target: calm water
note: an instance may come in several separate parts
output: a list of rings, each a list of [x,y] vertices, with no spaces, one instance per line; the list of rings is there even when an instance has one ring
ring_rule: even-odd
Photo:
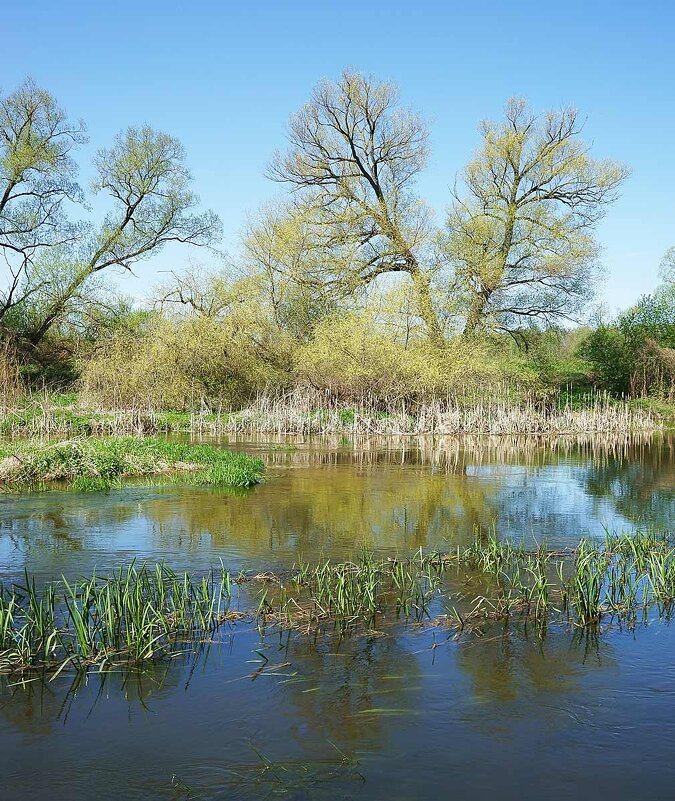
[[[614,801],[675,798],[675,630],[663,622],[629,631],[613,628],[591,636],[552,628],[543,640],[524,628],[494,629],[481,638],[448,639],[445,632],[401,626],[349,639],[264,636],[240,622],[195,658],[176,660],[140,674],[114,674],[73,682],[73,676],[17,688],[0,682],[0,800],[23,799],[315,799],[574,799],[610,794]],[[220,558],[233,569],[268,569],[325,556],[344,558],[363,546],[387,553],[468,543],[476,526],[556,546],[575,543],[581,534],[602,536],[605,528],[630,530],[649,521],[668,528],[675,517],[675,440],[672,435],[643,441],[458,440],[352,444],[338,441],[226,443],[262,455],[268,465],[266,484],[241,494],[206,489],[130,487],[105,495],[56,492],[0,498],[0,578],[16,578],[26,568],[44,579],[112,568],[133,558],[163,560],[175,568],[201,570]],[[250,675],[264,663],[268,670],[254,679]]]

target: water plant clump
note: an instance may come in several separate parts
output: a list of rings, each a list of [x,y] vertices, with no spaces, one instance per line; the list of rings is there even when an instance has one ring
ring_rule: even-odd
[[[168,474],[176,477],[190,476],[190,483],[240,487],[250,486],[262,480],[263,462],[242,453],[229,452],[213,446],[184,444],[150,437],[129,437],[98,439],[90,436],[60,442],[32,441],[6,443],[0,446],[0,484],[4,489],[44,488],[57,481],[79,490],[102,490],[120,484],[123,479]]]
[[[163,565],[121,568],[114,576],[48,583],[39,591],[34,578],[26,574],[23,583],[0,587],[0,673],[40,669],[59,672],[66,666],[83,669],[166,658],[209,640],[223,623],[244,618],[260,626],[315,634],[331,630],[343,634],[401,623],[447,626],[459,634],[475,632],[496,621],[525,621],[544,626],[556,623],[578,627],[595,627],[605,619],[622,621],[632,625],[655,611],[659,618],[669,619],[675,607],[675,548],[668,537],[648,532],[622,536],[608,535],[602,544],[583,539],[574,550],[555,551],[540,547],[530,550],[491,535],[449,554],[418,552],[406,558],[378,558],[366,551],[351,561],[302,564],[288,572],[231,575],[222,565],[203,577],[175,573]],[[233,607],[233,586],[252,585],[253,592],[239,591]]]
[[[42,668],[61,670],[68,665],[81,669],[96,665],[100,669],[120,663],[139,662],[169,656],[180,649],[182,643],[209,633],[237,613],[230,611],[231,587],[230,575],[222,568],[196,580],[185,574],[176,574],[164,565],[149,566],[132,564],[105,578],[96,576],[72,582],[63,579],[38,590],[34,578],[25,573],[24,583],[0,588],[0,672]]]

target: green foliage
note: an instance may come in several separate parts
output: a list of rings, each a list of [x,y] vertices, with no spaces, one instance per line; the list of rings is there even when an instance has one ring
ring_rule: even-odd
[[[263,469],[262,462],[243,453],[230,452],[207,445],[189,445],[153,438],[124,437],[105,439],[84,438],[55,443],[30,441],[7,444],[0,447],[0,481],[9,488],[44,487],[51,482],[65,482],[77,490],[102,490],[117,485],[125,478],[175,472],[191,475],[190,483],[222,486],[245,487],[260,482]]]
[[[373,312],[367,312],[328,317],[318,325],[311,341],[297,350],[295,358],[295,374],[299,380],[314,387],[327,389],[342,399],[369,397],[392,401],[397,398],[421,398],[452,393],[464,394],[479,386],[509,379],[524,385],[528,379],[525,370],[518,376],[517,369],[518,356],[507,351],[508,355],[499,354],[488,341],[468,343],[458,338],[440,349],[424,339],[406,343],[379,324]]]
[[[482,123],[480,150],[467,166],[443,234],[414,186],[428,156],[428,129],[423,119],[400,104],[397,86],[347,69],[336,82],[321,81],[306,105],[290,119],[288,153],[277,155],[269,172],[293,190],[285,199],[263,207],[245,231],[241,257],[218,273],[191,265],[158,291],[154,311],[113,293],[104,278],[113,267],[125,270],[174,242],[211,248],[221,229],[215,214],[199,212],[182,145],[170,135],[147,126],[123,130],[94,160],[93,191],[108,197],[108,214],[96,224],[72,223],[65,213],[69,200],[82,201],[72,151],[84,141],[82,126],[72,124],[50,95],[29,81],[0,100],[0,248],[9,267],[8,286],[0,291],[0,327],[13,351],[0,360],[0,398],[11,412],[0,425],[0,430],[97,432],[121,410],[153,417],[158,428],[190,428],[189,414],[198,412],[203,423],[213,413],[219,422],[263,400],[306,391],[327,398],[332,424],[359,425],[357,409],[407,416],[410,403],[489,403],[498,384],[500,401],[551,403],[559,387],[597,385],[612,392],[675,399],[674,252],[667,253],[662,264],[663,287],[618,318],[590,333],[563,331],[560,321],[574,318],[588,296],[599,250],[593,232],[628,172],[620,163],[592,159],[582,139],[578,113],[570,108],[535,117],[524,100],[509,100],[503,121]],[[72,388],[78,380],[83,402],[108,414],[82,414],[66,403],[50,410],[20,401],[25,390]],[[136,431],[155,431],[141,422]]]
[[[39,669],[59,672],[69,665],[77,670],[84,671],[96,665],[99,671],[120,664],[136,663],[175,656],[177,647],[183,648],[213,634],[228,617],[231,594],[231,576],[223,567],[198,578],[187,574],[176,574],[164,565],[149,566],[132,564],[107,577],[94,576],[70,582],[65,579],[47,584],[41,591],[37,589],[35,579],[27,574],[23,585],[0,585],[0,672],[16,672]]]
[[[675,284],[666,283],[653,294],[644,296],[632,307],[620,315],[613,324],[600,324],[580,346],[578,353],[590,363],[597,382],[613,392],[630,394],[637,397],[651,394],[675,400]]]
[[[590,291],[598,250],[592,232],[628,171],[618,163],[590,159],[576,111],[568,108],[536,117],[521,98],[507,101],[504,122],[484,122],[481,127],[482,149],[464,170],[464,188],[456,197],[449,216],[445,252],[454,269],[453,282],[457,291],[466,297],[465,334],[471,334],[482,328],[516,329],[535,320],[549,323],[570,318],[579,312]]]
[[[519,369],[522,373],[529,371],[533,374],[535,383],[543,389],[573,386],[589,386],[591,382],[587,362],[578,355],[579,343],[588,336],[589,330],[583,328],[567,331],[556,328],[546,330],[528,329],[516,333],[521,357]],[[500,350],[507,346],[502,341]]]
[[[155,318],[145,330],[134,336],[122,331],[96,355],[83,363],[82,384],[84,396],[91,403],[108,408],[142,408],[183,411],[202,408],[205,404],[216,408],[237,406],[257,391],[267,386],[283,386],[290,378],[283,368],[285,345],[283,339],[253,311],[239,309],[237,314],[224,320],[201,316],[191,316],[184,319]]]

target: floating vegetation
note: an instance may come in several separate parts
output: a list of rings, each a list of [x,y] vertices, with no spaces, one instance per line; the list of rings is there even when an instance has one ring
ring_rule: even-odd
[[[78,490],[101,490],[120,485],[123,479],[170,474],[176,476],[189,476],[190,483],[240,487],[247,487],[259,482],[263,472],[263,462],[242,453],[231,452],[213,446],[184,444],[148,437],[129,437],[98,439],[91,436],[59,442],[26,441],[6,443],[0,446],[0,485],[6,489],[46,488],[58,481]]]
[[[670,618],[675,602],[675,549],[667,536],[646,532],[627,535],[608,534],[602,544],[583,539],[575,550],[553,551],[542,547],[532,550],[489,536],[449,554],[419,552],[406,559],[380,559],[365,551],[354,561],[300,565],[288,573],[231,574],[222,566],[201,577],[175,573],[165,566],[130,565],[112,576],[48,583],[39,591],[34,578],[26,574],[23,583],[0,587],[0,673],[40,669],[58,673],[68,665],[79,670],[142,662],[175,656],[211,639],[220,626],[244,618],[260,626],[315,634],[330,629],[342,635],[358,629],[374,637],[388,624],[400,622],[450,627],[460,633],[480,631],[487,622],[513,619],[543,626],[558,622],[577,627],[595,627],[604,619],[624,621],[632,625],[654,612],[661,618]],[[240,589],[233,605],[233,587]]]

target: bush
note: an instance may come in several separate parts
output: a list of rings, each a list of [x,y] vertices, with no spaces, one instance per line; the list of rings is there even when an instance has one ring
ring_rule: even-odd
[[[289,376],[279,365],[274,342],[265,342],[264,336],[256,338],[243,328],[234,326],[231,320],[225,322],[202,316],[195,316],[177,320],[158,318],[144,331],[132,337],[126,332],[115,337],[112,342],[82,366],[81,386],[85,402],[108,408],[146,408],[185,411],[207,406],[236,406],[265,387],[283,385]]]
[[[636,398],[651,395],[671,400],[675,399],[675,286],[666,285],[652,295],[645,296],[610,325],[601,325],[581,344],[579,352],[591,365],[594,378],[599,385],[613,392],[630,394]]]
[[[316,327],[313,339],[297,351],[295,358],[295,375],[299,382],[330,393],[346,401],[358,401],[365,396],[390,401],[397,397],[422,398],[440,394],[472,393],[499,382],[514,381],[524,386],[533,380],[513,353],[498,354],[490,342],[454,340],[441,349],[421,340],[407,344],[391,335],[380,326],[374,314],[366,312],[328,317]]]

